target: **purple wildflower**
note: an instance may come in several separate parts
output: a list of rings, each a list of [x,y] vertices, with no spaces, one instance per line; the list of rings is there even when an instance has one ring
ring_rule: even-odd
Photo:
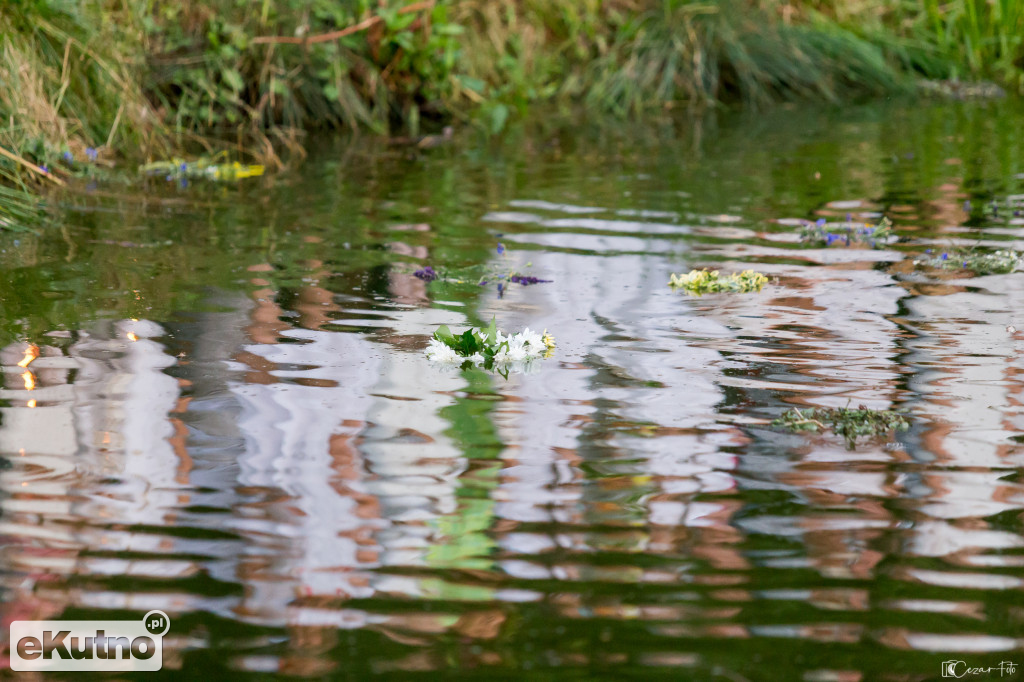
[[[838,235],[831,233],[827,233],[826,238],[826,245],[831,245],[834,240],[838,239]]]
[[[74,157],[71,151],[65,151],[62,156],[62,157],[66,162],[70,164],[74,161]]]
[[[970,200],[965,200],[964,204],[963,205],[963,209],[964,211],[969,213],[971,210],[971,204]]]
[[[430,265],[423,268],[414,272],[414,276],[424,281],[429,282],[436,280],[439,276]]]
[[[948,260],[948,253],[945,253],[945,252],[941,254],[941,260],[946,261],[944,260]]]
[[[934,251],[931,249],[926,249],[925,253],[928,254],[930,254]]]
[[[183,162],[182,162],[180,166],[180,170],[185,173],[188,169],[187,163]]]
[[[852,220],[852,214],[848,212],[847,214],[846,212],[846,222],[851,222]]]
[[[47,166],[45,165],[41,165],[40,168],[43,172],[48,174],[49,172],[49,170]]]
[[[497,245],[497,249],[496,249],[498,254],[501,255],[505,252],[505,247],[500,241]]]
[[[826,223],[827,222],[825,218],[819,218],[815,223],[817,227],[824,227]]]
[[[500,281],[497,286],[497,287],[499,298],[503,298],[504,290],[504,284]]]

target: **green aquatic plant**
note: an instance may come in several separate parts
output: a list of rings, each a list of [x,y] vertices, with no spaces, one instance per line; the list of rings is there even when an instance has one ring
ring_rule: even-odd
[[[766,276],[752,270],[746,270],[740,273],[727,276],[720,276],[718,271],[692,270],[686,275],[672,274],[668,285],[674,289],[681,288],[688,293],[699,296],[706,293],[731,292],[759,292],[768,281]]]
[[[914,264],[926,267],[948,270],[968,270],[978,275],[1005,274],[1015,271],[1024,260],[1024,254],[1014,250],[998,250],[994,252],[984,252],[973,249],[953,249],[936,254],[931,248],[926,251],[927,258],[914,260]]]
[[[793,431],[825,431],[830,429],[835,433],[845,438],[848,447],[852,449],[858,437],[883,435],[890,432],[907,430],[909,426],[904,413],[892,410],[873,410],[861,405],[857,409],[845,408],[809,408],[802,410],[795,408],[788,410],[772,422],[772,426],[788,428]]]
[[[831,246],[835,245],[850,246],[868,246],[875,248],[886,245],[892,236],[892,223],[886,216],[875,226],[867,224],[848,221],[837,223],[829,223],[823,218],[819,219],[814,223],[805,224],[801,229],[800,238],[802,242],[818,246]]]

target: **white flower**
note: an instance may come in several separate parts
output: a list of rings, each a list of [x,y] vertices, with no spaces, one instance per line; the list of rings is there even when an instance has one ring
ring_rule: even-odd
[[[530,330],[528,327],[518,335],[529,348],[530,352],[535,353],[539,353],[544,346],[544,343],[541,334]]]
[[[474,364],[479,365],[485,363],[485,358],[478,352],[468,358],[468,360]]]
[[[530,351],[525,345],[524,341],[520,335],[516,335],[509,341],[509,345],[507,353],[508,359],[513,362],[518,362],[526,360],[530,355]]]
[[[427,348],[426,353],[428,360],[445,364],[460,364],[464,359],[456,353],[456,351],[437,339],[431,339]]]

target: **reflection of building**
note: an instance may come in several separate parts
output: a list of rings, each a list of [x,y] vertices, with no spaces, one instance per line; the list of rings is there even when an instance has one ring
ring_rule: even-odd
[[[330,664],[319,654],[338,628],[403,628],[403,616],[376,614],[337,605],[383,593],[425,597],[423,581],[376,572],[384,566],[425,566],[437,533],[436,520],[455,509],[454,488],[465,461],[440,434],[447,424],[437,413],[450,399],[442,392],[456,390],[462,383],[457,373],[447,377],[425,364],[419,353],[389,353],[363,335],[320,330],[339,309],[332,293],[313,284],[299,290],[294,306],[300,317],[298,329],[281,322],[283,315],[270,288],[259,289],[246,332],[251,342],[235,353],[236,379],[227,384],[241,410],[237,422],[245,447],[240,459],[238,512],[230,525],[247,540],[236,575],[247,591],[235,614],[248,621],[289,628],[296,648],[282,663],[282,669],[297,671]],[[411,338],[429,323],[440,324],[439,312],[416,308],[394,313],[387,323],[397,338]],[[416,627],[435,627],[425,620]]]
[[[592,566],[584,557],[605,552],[629,552],[652,556],[686,555],[723,570],[748,567],[738,548],[743,536],[729,524],[740,504],[723,497],[736,489],[737,458],[721,448],[744,445],[746,438],[735,426],[721,424],[716,408],[725,397],[720,387],[727,362],[718,351],[680,342],[695,328],[699,336],[721,329],[666,289],[665,245],[660,237],[686,228],[649,221],[570,217],[546,220],[528,213],[492,214],[492,220],[535,223],[556,229],[514,237],[545,246],[545,252],[530,252],[537,275],[555,277],[561,286],[520,288],[502,301],[503,325],[512,330],[525,326],[555,329],[558,345],[555,359],[541,365],[538,373],[501,386],[502,400],[492,414],[505,444],[499,488],[493,493],[501,530],[498,541],[505,557],[498,566],[519,580],[565,580],[568,584],[555,598],[560,614],[569,617],[638,618],[671,612],[675,607],[625,603],[613,594],[586,595],[569,586],[578,581],[661,583],[677,582],[681,577],[647,562]],[[555,535],[521,528],[521,524],[554,524],[562,530]],[[614,276],[609,276],[602,252],[616,250]],[[544,206],[544,210],[575,212],[572,207]],[[564,564],[544,557],[569,553]],[[704,495],[718,495],[714,502],[698,499]]]
[[[170,608],[171,601],[162,596],[100,589],[78,592],[64,582],[83,575],[98,579],[108,576],[166,577],[192,570],[188,562],[161,559],[161,555],[179,550],[167,536],[129,532],[129,527],[166,525],[179,504],[178,461],[168,440],[173,431],[168,416],[178,397],[177,381],[162,371],[175,362],[154,339],[165,332],[152,322],[127,320],[79,333],[76,341],[59,334],[32,359],[26,354],[19,367],[14,358],[24,349],[8,347],[0,355],[6,376],[18,376],[18,389],[9,381],[0,396],[12,405],[1,409],[0,452],[14,464],[0,474],[0,487],[4,492],[0,532],[16,541],[7,545],[2,557],[8,590],[13,590],[4,607],[5,614],[18,613],[24,605],[39,601],[33,593],[48,594],[44,615],[56,616],[66,606],[138,609]],[[140,556],[135,559],[106,557],[106,553],[128,551]]]

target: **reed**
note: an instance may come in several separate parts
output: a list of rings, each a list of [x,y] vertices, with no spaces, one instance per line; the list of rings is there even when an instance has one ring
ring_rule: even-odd
[[[733,102],[760,108],[775,101],[805,99],[841,102],[852,96],[907,89],[918,78],[993,79],[1017,92],[1024,88],[1024,0],[857,0],[386,0],[260,0],[184,0],[175,4],[150,0],[29,0],[7,4],[0,18],[0,122],[0,181],[11,190],[0,195],[0,227],[31,219],[39,203],[30,194],[73,175],[86,150],[98,150],[100,162],[153,160],[196,147],[210,151],[234,147],[234,153],[274,165],[283,149],[301,153],[301,132],[313,128],[364,128],[380,134],[439,129],[452,117],[495,134],[538,102],[555,103],[567,112],[578,106],[619,117],[649,117],[665,110]],[[47,166],[52,178],[30,169]]]

